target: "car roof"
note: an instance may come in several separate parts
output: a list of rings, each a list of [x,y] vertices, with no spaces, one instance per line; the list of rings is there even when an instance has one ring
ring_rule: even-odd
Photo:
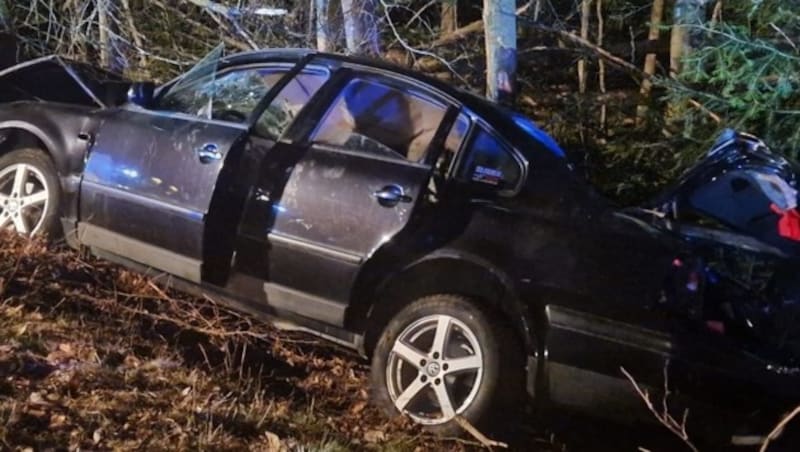
[[[272,61],[298,62],[304,58],[315,57],[365,66],[404,76],[433,88],[452,98],[488,123],[528,157],[529,140],[534,140],[554,155],[564,157],[563,151],[559,148],[557,143],[544,132],[539,129],[534,134],[522,132],[517,122],[520,115],[512,110],[490,100],[423,73],[380,60],[363,57],[322,52],[306,48],[273,48],[233,54],[222,58],[221,62],[227,66],[250,64]]]

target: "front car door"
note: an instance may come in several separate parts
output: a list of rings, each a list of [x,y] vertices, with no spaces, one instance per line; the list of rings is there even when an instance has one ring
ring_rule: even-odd
[[[294,158],[279,189],[263,190],[280,175],[266,167],[261,170],[266,180],[257,186],[249,202],[241,232],[251,240],[266,242],[268,261],[263,277],[266,281],[264,288],[270,306],[334,325],[343,325],[345,311],[358,270],[371,255],[405,228],[425,191],[431,174],[431,151],[444,141],[442,130],[449,128],[448,102],[411,83],[384,75],[340,69],[316,107],[292,129],[305,130],[298,136],[289,135],[279,144],[268,163],[276,161],[280,152]],[[268,222],[252,221],[260,213]],[[314,125],[304,129],[303,123]]]
[[[204,237],[208,224],[208,216],[220,172],[242,148],[247,136],[249,117],[272,87],[293,68],[293,64],[262,64],[226,68],[217,72],[215,62],[204,62],[204,66],[165,89],[152,108],[145,109],[130,105],[104,112],[100,127],[96,130],[81,186],[79,239],[85,244],[195,282],[202,280],[204,253]]]

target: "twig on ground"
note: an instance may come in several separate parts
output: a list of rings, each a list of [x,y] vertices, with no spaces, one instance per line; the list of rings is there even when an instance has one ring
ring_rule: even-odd
[[[493,447],[508,448],[508,445],[505,443],[493,440],[487,437],[482,433],[467,420],[459,415],[455,417],[455,421],[467,432],[480,442],[483,446],[491,449]]]
[[[800,406],[797,406],[794,410],[782,419],[773,429],[768,435],[761,446],[758,452],[766,452],[771,442],[778,438],[782,433],[786,425],[800,413]]]
[[[662,402],[663,413],[658,411],[651,400],[650,395],[646,389],[642,389],[637,382],[625,368],[619,368],[629,381],[648,409],[659,422],[679,438],[694,452],[698,452],[697,448],[691,441],[686,430],[686,426],[688,417],[688,410],[684,411],[681,421],[679,422],[668,412],[667,399],[669,393],[667,389],[667,379],[666,366],[664,370],[664,384],[665,390]]]

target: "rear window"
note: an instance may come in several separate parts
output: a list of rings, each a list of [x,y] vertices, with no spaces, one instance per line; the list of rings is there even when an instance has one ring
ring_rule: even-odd
[[[461,178],[481,186],[497,189],[499,191],[514,190],[519,186],[523,173],[523,169],[520,162],[515,156],[512,149],[492,133],[480,125],[476,131],[466,150],[465,161],[461,173]]]

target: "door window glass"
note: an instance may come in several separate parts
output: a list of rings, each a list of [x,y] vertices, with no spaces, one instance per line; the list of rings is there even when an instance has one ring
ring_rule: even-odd
[[[421,162],[444,116],[446,108],[408,90],[402,90],[371,80],[353,79],[343,90],[333,103],[312,137],[312,142],[356,149],[386,157],[406,159],[413,162]]]
[[[522,168],[520,163],[514,156],[511,149],[483,127],[479,127],[466,152],[464,165],[462,169],[462,178],[484,186],[492,186],[500,190],[513,190],[518,186],[522,175]]]
[[[328,73],[321,70],[305,69],[287,84],[278,94],[261,116],[255,126],[255,132],[262,136],[275,139],[279,138],[292,122],[300,111],[327,80]]]
[[[203,78],[193,83],[183,84],[172,89],[159,101],[159,109],[189,114],[208,119],[213,119],[244,123],[266,93],[291,69],[287,67],[276,67],[266,68],[251,67],[222,73],[213,79]]]

